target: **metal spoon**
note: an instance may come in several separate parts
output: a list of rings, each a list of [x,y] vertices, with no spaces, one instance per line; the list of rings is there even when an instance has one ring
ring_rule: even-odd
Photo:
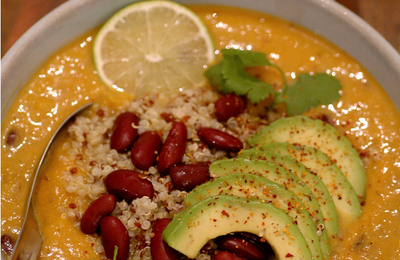
[[[54,133],[48,144],[45,149],[41,158],[38,165],[35,175],[33,176],[33,180],[29,197],[27,203],[27,208],[24,220],[19,236],[15,245],[13,253],[10,259],[12,260],[16,259],[21,260],[32,260],[36,259],[40,251],[43,240],[39,229],[34,209],[32,205],[32,197],[34,192],[38,174],[49,149],[53,141],[60,131],[68,122],[71,118],[92,105],[94,103],[89,103],[79,108],[70,115],[65,119]]]

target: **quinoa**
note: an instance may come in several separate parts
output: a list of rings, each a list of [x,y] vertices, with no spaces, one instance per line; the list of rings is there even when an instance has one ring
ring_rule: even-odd
[[[236,154],[209,148],[199,140],[195,129],[202,127],[210,127],[224,131],[240,139],[247,149],[247,139],[269,122],[246,111],[236,118],[232,117],[226,122],[218,122],[214,114],[215,110],[214,103],[221,96],[209,87],[184,90],[170,99],[165,105],[160,105],[156,97],[152,98],[148,97],[132,101],[113,110],[95,103],[86,116],[78,116],[68,130],[69,136],[62,146],[65,156],[61,159],[72,163],[72,167],[62,173],[66,191],[77,195],[77,201],[67,208],[59,208],[62,216],[73,221],[76,228],[80,229],[80,220],[86,208],[84,201],[94,201],[102,195],[107,193],[103,180],[110,173],[119,169],[129,169],[144,174],[154,187],[154,198],[143,197],[134,200],[129,204],[125,201],[120,201],[111,215],[119,218],[127,229],[130,237],[130,259],[151,259],[150,248],[150,241],[152,233],[152,227],[157,219],[171,218],[185,208],[183,201],[187,192],[174,189],[173,184],[169,175],[161,177],[156,166],[144,171],[135,167],[131,161],[130,152],[120,153],[110,148],[110,138],[115,118],[122,112],[127,111],[135,113],[140,119],[138,127],[139,134],[149,130],[158,132],[164,141],[172,125],[172,119],[184,122],[188,131],[188,141],[182,163],[212,162],[217,159],[235,156]],[[95,250],[102,258],[106,258],[100,237],[97,233],[87,236],[87,241],[92,244]],[[212,259],[208,253],[214,251],[215,245],[210,241],[195,259]]]

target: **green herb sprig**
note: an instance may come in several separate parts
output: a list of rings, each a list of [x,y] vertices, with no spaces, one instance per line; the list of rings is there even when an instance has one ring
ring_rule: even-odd
[[[117,259],[118,251],[118,246],[115,245],[114,250],[113,260],[116,260]]]
[[[239,95],[246,95],[250,101],[255,104],[267,98],[272,94],[275,98],[272,107],[279,103],[285,103],[287,112],[289,116],[301,114],[314,107],[330,104],[339,99],[341,95],[339,91],[343,88],[337,78],[326,73],[317,73],[313,75],[305,73],[298,75],[297,80],[294,84],[288,85],[286,81],[285,75],[279,67],[270,62],[264,53],[258,52],[237,50],[235,49],[222,49],[223,58],[220,62],[210,67],[205,73],[211,84],[224,94],[231,93]],[[284,82],[284,86],[280,91],[276,91],[271,84],[253,77],[245,71],[245,67],[254,67],[257,66],[268,66],[276,68],[282,76]]]

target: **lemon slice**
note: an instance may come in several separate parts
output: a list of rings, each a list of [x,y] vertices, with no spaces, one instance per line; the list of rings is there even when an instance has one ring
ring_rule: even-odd
[[[145,1],[132,4],[124,8],[111,17],[100,30],[94,41],[93,50],[94,62],[100,78],[108,85],[119,91],[128,93],[138,97],[152,93],[172,93],[190,87],[202,85],[205,81],[204,71],[209,63],[214,59],[214,46],[209,32],[199,17],[189,9],[179,4],[168,1]]]

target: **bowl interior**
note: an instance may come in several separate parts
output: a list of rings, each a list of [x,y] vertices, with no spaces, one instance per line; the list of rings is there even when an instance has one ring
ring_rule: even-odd
[[[231,5],[255,10],[271,14],[299,24],[323,36],[353,56],[374,76],[387,92],[400,112],[400,54],[371,27],[360,18],[332,0],[198,0],[177,0],[183,4],[208,4]],[[31,76],[40,66],[46,60],[55,52],[62,47],[87,31],[105,21],[115,12],[124,6],[137,0],[70,0],[53,11],[28,30],[5,55],[1,63],[2,74],[1,79],[2,122],[9,107],[19,91]]]

